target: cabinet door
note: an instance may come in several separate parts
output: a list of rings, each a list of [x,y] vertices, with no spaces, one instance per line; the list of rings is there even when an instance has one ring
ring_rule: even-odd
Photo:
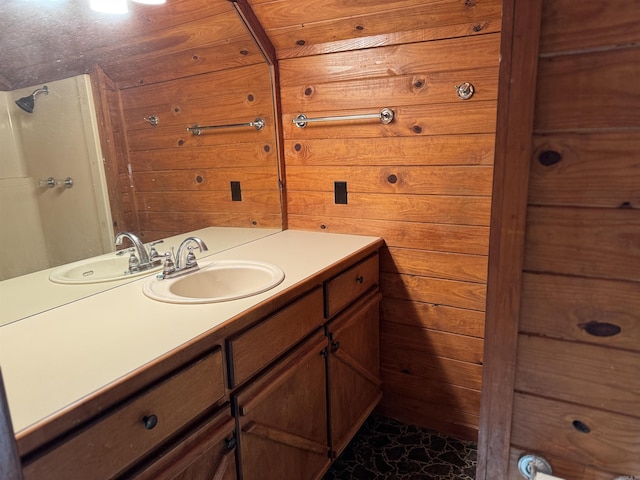
[[[382,395],[379,367],[379,304],[381,296],[377,291],[365,297],[350,307],[328,325],[329,347],[328,377],[330,436],[330,443],[333,457],[339,455],[380,400]]]
[[[227,407],[224,411],[211,419],[154,459],[153,463],[140,467],[133,472],[126,473],[122,478],[133,480],[237,480],[235,454],[236,450],[235,421],[231,416]]]
[[[246,480],[318,479],[329,466],[327,433],[326,398],[326,339],[320,330],[300,347],[290,354],[273,369],[258,379],[236,397],[240,429],[239,447],[242,478]]]

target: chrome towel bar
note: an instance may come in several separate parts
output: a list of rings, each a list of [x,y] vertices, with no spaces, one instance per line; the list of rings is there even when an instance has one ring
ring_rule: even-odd
[[[379,113],[352,115],[327,117],[307,118],[305,114],[300,114],[295,118],[291,120],[298,128],[306,128],[307,123],[314,122],[320,122],[337,121],[348,120],[371,119],[379,119],[382,124],[388,124],[392,122],[394,118],[394,112],[389,108],[383,108]]]
[[[200,126],[196,125],[186,128],[186,131],[190,131],[194,135],[201,135],[203,130],[220,129],[228,128],[245,127],[254,127],[258,131],[262,130],[265,126],[265,122],[263,118],[257,118],[250,122],[245,123],[233,124],[220,125],[206,126]]]

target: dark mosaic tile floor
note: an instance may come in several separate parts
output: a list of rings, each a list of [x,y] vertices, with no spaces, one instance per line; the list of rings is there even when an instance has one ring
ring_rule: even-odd
[[[441,435],[433,431],[401,423],[389,418],[371,415],[342,454],[334,463],[323,480],[474,480],[477,457],[477,450],[475,442],[463,441]]]

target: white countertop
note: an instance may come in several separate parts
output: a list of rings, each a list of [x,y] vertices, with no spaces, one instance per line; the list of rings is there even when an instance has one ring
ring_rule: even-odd
[[[48,281],[48,275],[59,267],[47,269],[0,282],[0,326],[59,306],[128,283],[135,279],[127,279],[115,281],[69,285],[61,285]],[[199,230],[167,238],[156,247],[162,253],[169,251],[171,247],[177,248],[182,241],[189,236],[198,236],[207,244],[209,251],[197,256],[202,257],[217,253],[278,232],[278,229],[239,228],[231,227],[208,227]],[[114,257],[114,252],[94,257],[98,259]],[[129,258],[125,256],[121,258],[125,269]]]
[[[4,378],[13,425],[17,433],[91,394],[230,319],[274,295],[285,290],[378,241],[377,237],[359,236],[285,230],[209,256],[208,259],[240,259],[266,261],[277,265],[285,271],[285,280],[270,291],[247,298],[221,303],[194,305],[182,305],[159,302],[148,298],[141,292],[145,277],[0,327],[0,364]]]

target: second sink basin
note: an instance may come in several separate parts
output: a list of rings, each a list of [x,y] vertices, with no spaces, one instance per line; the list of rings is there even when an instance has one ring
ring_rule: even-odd
[[[52,271],[49,276],[51,282],[63,284],[76,284],[97,283],[121,280],[149,274],[161,268],[160,266],[142,271],[132,273],[128,272],[128,256],[123,257],[113,256],[111,257],[90,259],[76,262],[62,266]]]
[[[144,283],[143,292],[146,296],[155,300],[171,303],[192,304],[223,302],[251,296],[267,291],[281,283],[284,279],[285,274],[280,267],[264,262],[245,260],[219,260],[201,265],[200,270],[188,273],[172,279],[163,279],[151,278]]]

